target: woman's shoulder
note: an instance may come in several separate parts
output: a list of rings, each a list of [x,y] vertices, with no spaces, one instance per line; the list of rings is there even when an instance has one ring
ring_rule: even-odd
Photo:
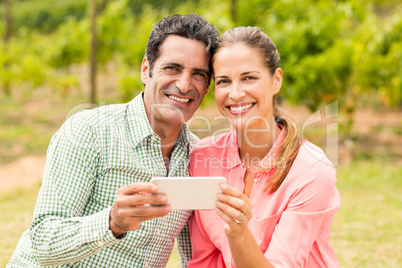
[[[334,166],[330,160],[328,158],[323,150],[318,146],[308,141],[304,141],[300,148],[298,155],[297,155],[296,159],[299,163],[300,164],[304,165],[309,168],[310,168],[316,165],[320,166],[321,164],[334,168]]]
[[[299,150],[297,157],[293,163],[286,180],[289,184],[299,187],[299,184],[303,185],[312,183],[317,185],[324,184],[334,184],[336,181],[336,170],[333,164],[327,157],[322,149],[316,145],[308,141],[304,141]]]

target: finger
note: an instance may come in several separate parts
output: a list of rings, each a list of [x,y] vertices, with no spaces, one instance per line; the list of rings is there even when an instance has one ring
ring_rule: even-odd
[[[236,189],[226,184],[222,184],[224,183],[220,184],[220,188],[224,194],[227,194],[240,198],[243,196],[243,193]]]
[[[137,194],[135,195],[123,195],[117,196],[115,203],[116,203],[116,206],[121,208],[126,207],[130,207],[143,206],[146,204],[154,205],[159,204],[166,204],[168,201],[166,195],[162,194]]]
[[[158,191],[158,187],[154,184],[150,183],[144,183],[136,182],[138,183],[133,183],[120,188],[118,191],[118,195],[119,194],[131,195],[143,192],[155,193]]]
[[[222,211],[228,216],[233,219],[238,219],[236,220],[240,221],[242,220],[244,216],[242,215],[246,215],[245,213],[226,204],[219,201],[217,201],[217,208],[218,208]]]
[[[247,205],[251,207],[252,207],[252,203],[249,198],[240,191],[235,188],[232,187],[225,184],[221,184],[220,187],[222,191],[224,194],[233,196],[238,198],[244,200]]]
[[[245,214],[247,214],[251,213],[252,208],[250,204],[252,203],[250,202],[251,203],[245,201],[244,199],[248,199],[245,195],[245,198],[243,199],[236,197],[234,197],[230,195],[218,194],[217,197],[218,201],[230,206],[236,210],[238,211],[239,210]]]
[[[234,222],[233,218],[232,218],[229,216],[223,211],[218,207],[216,207],[217,214],[223,219],[226,223],[231,224]]]
[[[172,209],[170,205],[163,205],[159,206],[144,206],[136,207],[124,208],[119,210],[119,216],[123,218],[130,218],[134,219],[134,217],[137,221],[144,218],[148,218],[150,219],[155,218],[162,217],[168,214],[172,211]]]

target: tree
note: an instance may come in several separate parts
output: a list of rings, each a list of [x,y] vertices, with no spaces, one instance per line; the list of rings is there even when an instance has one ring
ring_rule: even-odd
[[[6,50],[7,50],[9,40],[11,36],[11,0],[4,0],[4,7],[3,5],[4,10],[4,14],[5,28],[3,40],[4,40],[4,49],[5,55],[7,54]],[[11,94],[10,87],[7,77],[4,82],[3,88],[6,95],[8,96]],[[3,67],[5,70],[7,69],[9,64],[7,60],[5,60]]]
[[[90,5],[91,27],[91,32],[90,53],[90,99],[91,103],[95,103],[96,101],[96,87],[97,55],[97,38],[96,25],[97,9],[96,0],[90,0]]]

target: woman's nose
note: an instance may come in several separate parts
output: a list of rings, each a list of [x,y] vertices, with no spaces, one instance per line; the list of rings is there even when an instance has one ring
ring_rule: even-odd
[[[238,101],[245,97],[246,94],[245,91],[243,91],[237,83],[233,83],[232,86],[232,88],[229,94],[229,98],[230,98],[235,101]]]

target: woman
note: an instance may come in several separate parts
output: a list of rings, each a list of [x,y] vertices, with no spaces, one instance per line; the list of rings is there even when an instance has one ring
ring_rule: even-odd
[[[336,178],[336,171],[321,149],[312,144],[302,140],[298,134],[295,122],[281,112],[275,104],[275,97],[282,85],[282,71],[279,67],[279,54],[273,42],[256,27],[239,27],[228,31],[219,39],[213,62],[215,85],[215,98],[219,109],[233,127],[235,131],[202,140],[192,152],[190,158],[190,172],[192,176],[224,176],[227,180],[227,185],[221,185],[222,194],[218,195],[216,210],[207,210],[195,211],[190,223],[193,258],[189,263],[190,267],[338,267],[337,257],[329,243],[333,216],[340,206],[340,196],[335,186]]]

